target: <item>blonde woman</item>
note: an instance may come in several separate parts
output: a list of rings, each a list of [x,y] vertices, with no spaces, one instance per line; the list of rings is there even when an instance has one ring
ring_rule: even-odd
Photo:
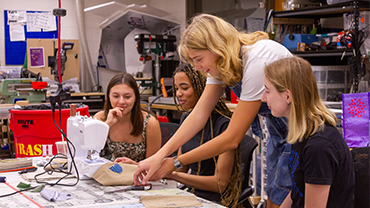
[[[213,157],[237,147],[254,120],[254,133],[262,136],[255,119],[258,114],[266,116],[268,121],[267,123],[270,136],[268,140],[267,152],[268,196],[272,201],[269,205],[280,204],[289,192],[291,185],[288,167],[288,157],[290,150],[290,145],[285,142],[287,131],[287,125],[284,120],[272,117],[270,112],[266,105],[262,105],[261,99],[264,89],[263,77],[265,65],[279,59],[291,56],[290,52],[282,45],[268,39],[268,34],[261,32],[247,34],[237,31],[231,24],[216,16],[203,14],[193,17],[192,22],[184,32],[178,50],[181,60],[192,64],[196,70],[208,75],[207,84],[203,93],[192,112],[170,140],[153,156],[139,163],[138,168],[134,175],[135,183],[139,185],[139,178],[144,183],[150,180],[157,180],[173,170],[178,167]],[[202,129],[224,90],[228,84],[239,98],[239,102],[231,118],[228,128],[221,134],[205,144],[175,158],[163,159],[189,140]]]
[[[311,66],[306,60],[297,57],[293,57],[276,61],[265,68],[265,91],[262,97],[262,101],[267,103],[273,115],[277,117],[284,117],[288,118],[289,124],[289,131],[287,141],[292,144],[292,150],[289,161],[289,165],[293,186],[291,192],[285,200],[281,207],[284,208],[330,208],[339,207],[354,208],[354,172],[351,154],[345,141],[336,127],[336,116],[330,111],[325,106],[320,99],[317,88],[316,79],[313,73]]]

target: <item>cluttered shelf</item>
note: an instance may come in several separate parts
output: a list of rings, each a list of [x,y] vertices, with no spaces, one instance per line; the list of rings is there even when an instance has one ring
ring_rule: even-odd
[[[274,12],[273,16],[276,17],[284,17],[305,18],[321,18],[338,17],[342,16],[343,13],[347,13],[353,11],[353,2],[349,1],[350,2],[339,3],[337,4],[327,5],[319,7],[311,7],[300,9],[291,10]],[[363,1],[359,1],[359,10],[362,11],[370,10],[369,6],[369,2]]]
[[[293,54],[300,57],[318,57],[316,56],[324,57],[341,56],[352,56],[353,54],[353,50],[351,49],[347,49],[343,50],[341,49],[337,49],[335,50],[331,50],[313,51],[292,51]]]

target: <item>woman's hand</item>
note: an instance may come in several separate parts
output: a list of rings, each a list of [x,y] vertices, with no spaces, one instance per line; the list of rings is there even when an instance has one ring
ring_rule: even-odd
[[[175,169],[174,165],[174,161],[172,157],[167,158],[163,159],[161,164],[158,170],[151,176],[150,180],[155,181],[160,180],[158,179],[164,178],[168,175],[172,173]]]
[[[123,108],[117,107],[114,108],[109,110],[109,114],[108,112],[107,118],[105,122],[106,123],[111,127],[113,125],[117,122],[119,117],[122,117],[122,114]]]
[[[138,163],[129,158],[125,157],[119,157],[121,158],[116,158],[114,162],[119,162],[127,164],[136,164],[137,166]]]
[[[145,184],[150,180],[152,175],[157,171],[161,164],[162,158],[158,157],[156,154],[144,160],[140,161],[136,170],[134,174],[134,185],[140,185],[141,183]]]

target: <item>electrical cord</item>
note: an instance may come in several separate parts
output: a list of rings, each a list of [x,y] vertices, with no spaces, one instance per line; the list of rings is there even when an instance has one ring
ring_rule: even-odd
[[[150,106],[158,99],[164,95],[162,94],[160,94],[154,98],[148,105],[148,108],[146,109],[151,110],[151,107]],[[171,88],[166,91],[168,93],[170,93],[172,90],[172,88]]]
[[[67,141],[68,154],[69,153],[71,158],[71,162],[72,166],[68,168],[68,172],[58,169],[53,168],[51,164],[54,159],[59,158],[61,158],[58,156],[62,154],[56,154],[44,167],[45,172],[35,175],[35,179],[37,183],[47,184],[52,186],[56,185],[69,186],[76,186],[79,181],[79,173],[74,159],[76,151],[74,144],[68,139],[64,132],[58,125],[55,120],[55,103],[51,103],[52,109],[52,118],[55,125]],[[59,179],[57,182],[53,183],[44,182],[37,180],[37,177],[46,173],[50,175],[54,172],[61,172],[66,174],[66,175]],[[58,183],[62,180],[72,174],[72,168],[74,167],[76,171],[77,179],[75,183],[73,184],[66,184]],[[60,124],[62,127],[61,118],[61,103],[58,103],[59,112]],[[50,163],[51,170],[45,170],[45,169]],[[73,149],[73,153],[72,155],[71,146]],[[66,158],[65,156],[64,159]]]
[[[3,195],[0,195],[0,198],[10,196],[18,193],[22,193],[20,192],[31,190],[36,188],[39,186],[34,186],[36,187],[32,187],[24,189],[18,191]]]

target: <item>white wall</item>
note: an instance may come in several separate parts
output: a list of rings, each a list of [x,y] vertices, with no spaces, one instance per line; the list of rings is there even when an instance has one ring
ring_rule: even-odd
[[[51,11],[55,8],[58,8],[58,0],[51,1],[53,0],[39,0],[35,1],[25,0],[0,0],[0,7],[2,11],[0,15],[0,58],[2,65],[5,65],[5,56],[4,33],[4,15],[3,10],[18,10],[39,11]],[[62,0],[62,8],[67,9],[67,16],[62,17],[62,23],[61,37],[64,39],[78,39],[78,33],[77,28],[76,17],[75,2],[72,0]]]
[[[146,4],[153,7],[164,10],[171,13],[166,19],[181,23],[183,28],[185,28],[186,19],[185,10],[186,0],[117,0],[115,1],[126,5],[133,4],[141,5]],[[85,13],[85,26],[88,45],[91,57],[92,64],[96,65],[98,59],[98,55],[101,35],[101,30],[98,25],[106,18],[89,13]],[[52,11],[53,9],[58,7],[58,0],[0,0],[0,7],[4,10],[18,10],[41,11]],[[61,7],[67,10],[67,16],[62,17],[61,38],[66,39],[79,39],[76,14],[76,0],[62,0]],[[0,60],[3,66],[5,64],[5,56],[4,33],[4,18],[3,11],[0,15]],[[112,2],[109,0],[84,0],[84,7],[86,8],[103,3]]]

